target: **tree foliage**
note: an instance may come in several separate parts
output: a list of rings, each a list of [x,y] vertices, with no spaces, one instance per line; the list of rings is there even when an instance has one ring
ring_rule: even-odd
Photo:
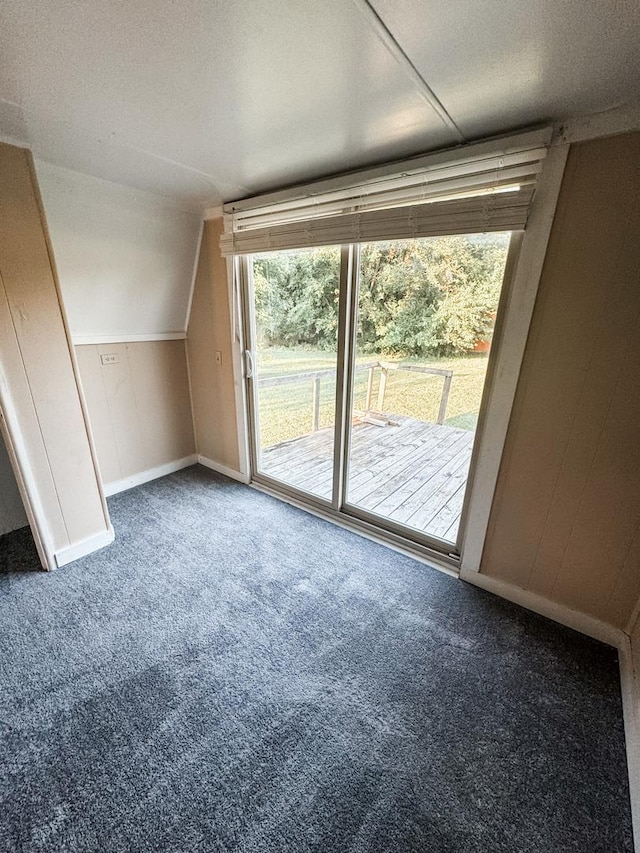
[[[406,356],[451,355],[469,351],[490,333],[497,308],[508,244],[507,235],[451,236],[420,240],[371,243],[362,246],[360,269],[358,331],[358,345],[361,352],[389,353]],[[254,280],[259,338],[262,346],[309,346],[322,349],[335,349],[337,332],[340,257],[338,248],[331,248],[271,253],[254,257]]]

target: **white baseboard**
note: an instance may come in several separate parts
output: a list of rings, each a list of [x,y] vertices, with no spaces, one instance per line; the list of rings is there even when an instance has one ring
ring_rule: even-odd
[[[461,579],[588,636],[617,648],[618,652],[630,796],[635,849],[640,851],[640,648],[634,648],[629,635],[622,630],[582,613],[577,612],[523,589],[479,573],[462,569],[460,573]]]
[[[634,647],[634,642],[627,637],[626,645],[619,649],[620,673],[628,769],[634,840],[635,849],[640,851],[640,648]]]
[[[198,463],[214,471],[222,474],[232,479],[236,480],[245,484],[249,483],[249,476],[236,470],[201,455],[197,455],[197,461]]]
[[[578,612],[521,588],[481,573],[462,569],[459,577],[464,581],[479,587],[572,629],[619,649],[628,641],[627,635],[621,630],[586,614]]]
[[[113,528],[110,524],[107,529],[100,533],[86,538],[78,542],[66,547],[55,553],[55,559],[57,567],[60,568],[74,561],[90,554],[110,544],[114,541],[114,532]]]
[[[172,473],[195,464],[199,458],[195,455],[191,455],[138,473],[118,481],[115,481],[104,485],[104,493],[108,497],[158,478]]]

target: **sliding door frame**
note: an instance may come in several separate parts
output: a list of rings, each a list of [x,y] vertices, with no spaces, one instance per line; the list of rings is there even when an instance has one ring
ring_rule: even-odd
[[[351,386],[353,341],[354,311],[357,304],[357,271],[359,264],[359,249],[356,244],[341,246],[341,259],[338,325],[336,392],[332,511],[338,512],[342,509],[348,466],[350,443],[349,414],[351,410],[352,391]]]
[[[242,315],[241,368],[245,401],[249,458],[249,474],[250,480],[254,480],[258,472],[259,456],[259,409],[255,384],[252,380],[255,366],[247,363],[247,353],[255,351],[256,332],[255,313],[252,307],[255,303],[255,297],[253,279],[247,258],[243,257],[234,258],[234,275],[239,279],[240,303]]]
[[[461,555],[472,492],[481,446],[486,448],[487,442],[491,440],[491,436],[487,434],[487,416],[491,406],[496,387],[496,365],[499,360],[505,332],[507,310],[512,289],[514,285],[515,274],[520,256],[525,231],[511,232],[503,279],[494,327],[475,433],[458,530],[456,538],[456,552]],[[500,447],[500,457],[502,453],[502,447]]]
[[[496,356],[496,348],[492,345],[489,356],[477,426],[475,432],[468,476],[465,485],[465,495],[459,529],[455,542],[450,541],[402,524],[362,508],[348,501],[348,469],[350,457],[351,426],[350,422],[353,405],[358,311],[359,307],[360,261],[361,244],[351,246],[353,261],[350,279],[350,293],[345,295],[349,313],[344,319],[347,326],[344,381],[346,415],[343,426],[343,453],[341,459],[341,502],[335,508],[355,520],[383,530],[430,552],[439,554],[441,558],[458,566],[460,561],[460,547],[467,503],[481,434],[484,429],[484,411],[490,404],[489,378],[494,374],[493,367]],[[511,232],[497,312],[494,340],[499,341],[503,315],[512,283],[513,272],[516,268],[521,246],[521,235],[525,232]]]
[[[239,284],[243,332],[243,383],[245,395],[250,468],[249,477],[251,485],[339,524],[431,564],[435,563],[453,574],[457,574],[458,556],[452,552],[451,543],[422,534],[343,502],[348,473],[351,432],[350,424],[353,399],[353,382],[356,348],[360,244],[341,245],[341,256],[337,352],[332,499],[327,500],[272,477],[260,470],[259,423],[259,409],[254,357],[247,358],[247,352],[254,353],[256,340],[255,303],[251,256],[240,256],[233,270]]]
[[[271,476],[260,469],[260,411],[255,356],[257,333],[255,310],[255,295],[251,256],[240,257],[238,265],[242,294],[245,345],[244,366],[251,467],[251,481],[273,492],[328,513],[335,518],[349,518],[352,524],[380,532],[396,541],[430,556],[435,555],[453,565],[458,565],[459,554],[454,543],[403,525],[349,503],[347,491],[352,431],[351,420],[353,405],[360,275],[360,243],[340,246],[340,272],[333,461],[332,500],[325,499]],[[502,290],[507,290],[505,281]]]
[[[250,380],[246,356],[242,359],[243,391],[245,395],[250,451],[250,481],[257,487],[356,531],[451,571],[452,567],[463,576],[479,570],[496,485],[534,304],[565,166],[569,145],[557,144],[550,148],[537,187],[526,230],[512,233],[470,465],[456,544],[413,530],[348,503],[346,489],[351,431],[350,418],[352,408],[360,245],[342,245],[339,304],[338,357],[336,392],[333,493],[330,501],[300,490],[259,471],[257,384]],[[245,350],[255,351],[255,320],[253,314],[253,290],[249,256],[243,256],[233,268],[240,284]]]

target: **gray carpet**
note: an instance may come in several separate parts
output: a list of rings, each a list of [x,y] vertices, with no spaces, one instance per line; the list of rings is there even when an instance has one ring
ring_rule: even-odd
[[[136,851],[278,853],[499,853],[615,853],[633,850],[616,651],[200,467],[191,468],[110,499],[117,540],[113,546],[51,574],[26,570],[38,562],[24,530],[4,538],[0,582],[0,847],[1,851]]]

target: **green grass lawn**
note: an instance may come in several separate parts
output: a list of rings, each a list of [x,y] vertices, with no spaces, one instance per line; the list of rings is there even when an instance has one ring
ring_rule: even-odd
[[[452,426],[470,430],[475,430],[487,364],[487,356],[478,354],[451,358],[409,359],[395,359],[384,356],[368,355],[356,357],[357,364],[380,360],[454,370],[445,423]],[[259,388],[261,443],[263,448],[309,433],[312,428],[312,380],[303,383]],[[436,421],[442,391],[443,377],[397,371],[390,371],[387,384],[384,407],[386,412],[407,416],[432,422]],[[267,349],[258,353],[258,377],[263,378],[335,368],[336,358],[327,352],[302,349]],[[333,425],[335,406],[335,379],[326,376],[321,382],[320,428]],[[365,406],[368,371],[356,372],[354,408],[361,411]],[[375,370],[373,408],[376,408],[380,370]]]

